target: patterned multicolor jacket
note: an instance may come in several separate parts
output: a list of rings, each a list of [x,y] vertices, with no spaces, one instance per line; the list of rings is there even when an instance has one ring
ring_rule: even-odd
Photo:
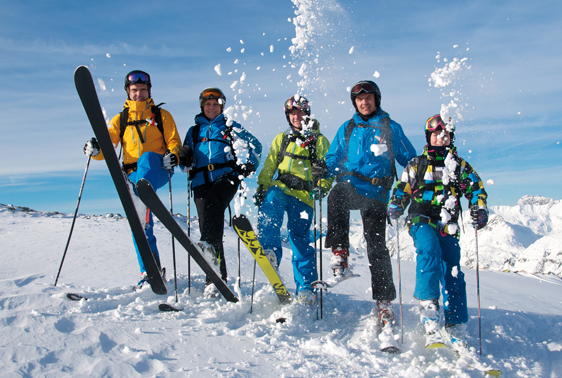
[[[415,158],[407,165],[395,187],[389,205],[405,210],[412,199],[407,218],[408,227],[419,222],[427,223],[445,233],[459,237],[458,218],[461,211],[460,199],[463,194],[468,199],[470,208],[475,205],[487,211],[486,199],[487,195],[482,181],[478,175],[466,161],[457,155],[457,149],[453,146],[439,154],[425,146],[424,151],[421,155]]]

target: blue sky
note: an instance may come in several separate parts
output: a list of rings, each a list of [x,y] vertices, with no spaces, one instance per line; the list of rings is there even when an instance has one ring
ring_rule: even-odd
[[[93,135],[73,84],[73,72],[78,65],[88,65],[95,79],[103,80],[106,90],[98,86],[99,99],[109,118],[121,111],[124,100],[123,79],[128,71],[139,68],[152,74],[154,100],[172,113],[183,138],[199,110],[198,95],[204,87],[219,86],[227,95],[227,105],[238,105],[237,120],[259,138],[266,150],[273,137],[288,127],[282,110],[284,100],[298,92],[307,96],[327,138],[331,140],[341,124],[353,114],[347,88],[360,79],[374,79],[382,90],[382,108],[401,125],[419,153],[424,148],[423,122],[451,100],[441,95],[455,89],[464,119],[457,122],[457,144],[461,156],[465,156],[485,181],[492,179],[496,184],[487,186],[490,205],[514,205],[524,195],[540,195],[556,199],[562,198],[561,122],[562,116],[562,32],[562,4],[558,2],[489,1],[312,1],[322,5],[314,14],[317,28],[303,50],[293,56],[289,50],[296,32],[292,19],[297,9],[291,1],[216,1],[210,2],[162,1],[98,2],[52,1],[23,5],[19,2],[3,2],[0,17],[0,98],[4,114],[0,122],[0,203],[25,206],[44,211],[74,212],[86,160],[81,147]],[[94,214],[122,211],[104,163],[92,161],[79,211]],[[466,66],[454,76],[454,82],[443,91],[429,86],[428,80],[433,72],[455,58],[467,58]],[[173,179],[175,211],[185,213],[186,176],[178,172]],[[308,82],[302,89],[298,72],[303,62],[307,64]],[[245,73],[243,94],[228,88]],[[220,63],[222,76],[213,69]],[[241,115],[251,109],[246,121]],[[160,194],[167,201],[167,189]]]

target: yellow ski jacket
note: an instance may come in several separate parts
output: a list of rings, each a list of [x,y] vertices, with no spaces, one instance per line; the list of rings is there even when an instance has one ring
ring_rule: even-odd
[[[171,114],[164,109],[160,109],[163,125],[163,135],[157,126],[152,113],[152,106],[155,104],[151,98],[145,101],[138,101],[126,100],[123,108],[128,107],[128,121],[146,120],[145,124],[139,124],[138,130],[135,126],[127,126],[122,139],[124,140],[120,141],[120,123],[121,113],[117,114],[110,122],[108,129],[111,139],[115,148],[116,148],[121,141],[123,149],[123,165],[135,163],[144,152],[154,152],[163,155],[168,150],[177,155],[178,150],[182,144],[175,122]],[[91,157],[96,160],[103,160],[104,157],[100,150],[100,154],[96,156]]]

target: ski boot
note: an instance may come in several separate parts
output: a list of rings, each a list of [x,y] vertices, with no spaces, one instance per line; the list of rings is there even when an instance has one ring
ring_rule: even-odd
[[[298,292],[297,299],[298,302],[306,305],[310,307],[311,307],[316,304],[316,300],[317,300],[316,294],[312,291],[308,289],[303,289]]]
[[[467,352],[468,348],[466,326],[465,324],[459,324],[445,323],[445,330],[449,338],[454,351],[460,356],[462,352],[463,353]]]
[[[133,291],[136,291],[142,289],[143,285],[147,283],[149,283],[148,276],[146,272],[141,272],[141,278],[137,284],[133,287]]]
[[[205,299],[209,299],[218,298],[219,296],[219,291],[215,284],[211,283],[210,283],[206,285],[203,295]]]
[[[396,353],[400,351],[394,335],[394,313],[392,303],[389,301],[382,301],[378,300],[376,308],[378,319],[378,329],[379,333],[378,337],[380,342],[380,350],[389,353]]]
[[[341,247],[332,248],[333,255],[331,259],[330,266],[333,271],[334,277],[340,276],[344,276],[348,271],[348,258],[349,254],[348,250]]]
[[[218,255],[213,246],[209,243],[205,241],[199,241],[197,244],[201,250],[204,257],[211,265],[219,266],[218,257]]]
[[[426,349],[443,348],[447,347],[440,332],[439,319],[440,321],[439,306],[438,299],[433,300],[423,300],[419,302],[420,319],[424,326],[426,333],[426,343],[425,345]]]

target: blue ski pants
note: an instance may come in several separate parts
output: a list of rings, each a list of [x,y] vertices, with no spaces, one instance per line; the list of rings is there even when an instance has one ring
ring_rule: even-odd
[[[310,244],[310,228],[313,218],[313,209],[305,203],[294,197],[286,194],[277,186],[272,186],[267,192],[265,198],[258,215],[258,222],[259,240],[264,250],[269,249],[274,251],[277,257],[277,261],[281,263],[282,251],[281,228],[285,211],[288,219],[287,226],[292,252],[292,260],[294,276],[296,287],[296,293],[304,289],[311,290],[310,284],[317,279],[315,250]]]
[[[443,304],[446,323],[457,324],[468,322],[468,316],[465,279],[460,266],[460,248],[456,237],[449,235],[442,235],[439,230],[425,223],[416,223],[410,229],[410,234],[413,239],[417,254],[416,261],[416,281],[414,297],[420,300],[438,299],[440,295],[439,288],[441,283],[443,298]]]
[[[138,160],[136,170],[132,172],[128,175],[129,179],[135,184],[142,178],[147,179],[155,190],[156,190],[168,184],[168,170],[162,168],[163,156],[157,153],[151,152],[145,152]],[[150,248],[159,267],[160,267],[159,255],[156,242],[156,238],[153,233],[153,219],[152,212],[148,211],[148,220],[145,228],[145,232]],[[133,241],[136,251],[141,273],[146,271],[135,240],[133,235]]]

